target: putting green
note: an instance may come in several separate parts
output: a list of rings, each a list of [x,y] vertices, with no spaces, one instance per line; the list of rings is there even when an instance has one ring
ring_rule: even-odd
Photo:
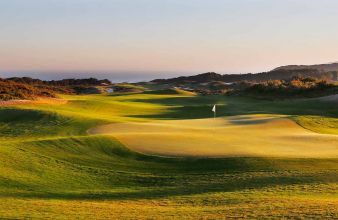
[[[334,135],[320,134],[309,131],[303,128],[291,120],[284,116],[274,115],[245,115],[212,119],[176,120],[158,120],[146,123],[118,123],[100,126],[90,130],[89,133],[94,134],[107,134],[112,135],[117,138],[130,149],[147,154],[167,156],[186,156],[209,157],[235,157],[258,156],[281,157],[336,158],[338,155],[338,136]]]

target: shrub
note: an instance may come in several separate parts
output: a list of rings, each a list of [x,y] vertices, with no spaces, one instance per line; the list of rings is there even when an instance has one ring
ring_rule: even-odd
[[[46,88],[39,88],[34,86],[21,83],[8,80],[0,79],[0,100],[8,100],[29,99],[35,99],[38,97],[55,97],[55,93],[52,91]]]

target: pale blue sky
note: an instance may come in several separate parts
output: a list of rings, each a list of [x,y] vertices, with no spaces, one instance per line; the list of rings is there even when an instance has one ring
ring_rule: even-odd
[[[0,0],[0,73],[34,72],[38,73],[55,72],[90,72],[121,73],[125,72],[142,73],[198,73],[208,71],[231,73],[264,71],[280,65],[291,64],[311,64],[338,61],[338,1],[334,0],[185,0]]]

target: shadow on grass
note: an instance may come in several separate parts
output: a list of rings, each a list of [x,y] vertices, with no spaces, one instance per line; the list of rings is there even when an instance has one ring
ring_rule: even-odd
[[[238,125],[250,125],[261,124],[265,124],[274,120],[277,120],[274,118],[258,119],[253,120],[249,117],[244,117],[247,119],[240,118],[242,119],[229,119],[229,121],[231,124]]]
[[[332,102],[321,102],[317,100],[309,99],[301,99],[283,100],[275,101],[261,100],[242,97],[235,97],[219,95],[214,95],[212,96],[194,96],[190,97],[186,96],[154,99],[132,99],[127,101],[157,104],[167,106],[167,110],[160,114],[146,115],[128,115],[128,117],[162,119],[190,119],[209,118],[213,117],[213,113],[211,109],[214,104],[217,104],[217,116],[228,116],[254,114],[270,114],[293,115],[313,115],[333,117],[338,117],[338,111],[337,104]]]
[[[194,182],[183,182],[173,187],[165,187],[167,186],[159,187],[145,188],[142,190],[136,187],[136,191],[130,192],[108,192],[110,191],[74,193],[65,191],[65,192],[52,193],[50,192],[42,193],[36,192],[4,193],[0,193],[1,197],[15,198],[20,199],[52,199],[75,200],[103,200],[122,201],[120,200],[154,199],[165,198],[177,196],[187,196],[208,193],[239,192],[245,190],[259,190],[263,188],[279,186],[279,187],[303,185],[306,184],[336,183],[338,179],[334,179],[323,181],[316,176],[300,175],[284,175],[276,176],[274,173],[269,176],[258,177],[252,176],[244,177],[229,176],[226,178],[217,178],[218,182],[212,182],[214,177],[209,175],[203,181],[198,183]],[[198,176],[194,178],[200,178]]]
[[[258,190],[268,187],[279,187],[313,184],[323,184],[338,183],[337,167],[338,159],[298,159],[254,158],[165,158],[148,156],[130,152],[123,151],[113,154],[119,157],[118,161],[129,165],[124,168],[108,163],[106,167],[93,167],[88,160],[88,166],[80,165],[73,159],[71,168],[75,171],[82,172],[101,183],[104,187],[85,188],[85,184],[81,186],[56,185],[52,179],[49,185],[30,184],[22,185],[18,182],[8,182],[0,180],[5,188],[10,190],[0,192],[0,197],[23,199],[53,199],[76,200],[127,200],[168,198],[175,196],[186,196],[207,193],[238,192],[245,190]],[[4,185],[12,184],[14,186],[8,189]],[[120,189],[126,190],[115,192]],[[20,188],[20,192],[15,191]]]

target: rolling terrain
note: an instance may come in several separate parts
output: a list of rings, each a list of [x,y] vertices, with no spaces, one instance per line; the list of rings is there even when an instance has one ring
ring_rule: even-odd
[[[76,219],[141,218],[153,219],[160,218],[267,218],[273,216],[277,218],[338,218],[338,122],[338,103],[331,100],[306,99],[277,101],[255,100],[247,98],[220,96],[200,96],[188,93],[167,94],[162,92],[158,94],[147,93],[137,94],[62,96],[66,101],[62,103],[44,102],[5,106],[0,106],[0,218],[17,219],[33,218]],[[218,119],[212,119],[211,107],[217,103]]]
[[[306,69],[316,69],[323,72],[326,71],[338,71],[338,62],[334,62],[334,63],[323,64],[309,65],[288,65],[279,67],[274,69],[275,70],[289,70]]]
[[[270,115],[241,115],[224,118],[212,119],[173,120],[145,123],[116,123],[108,125],[104,125],[90,130],[91,134],[111,134],[132,150],[144,153],[165,156],[187,156],[210,157],[232,157],[236,156],[249,157],[282,157],[335,158],[338,154],[338,135],[333,135],[319,134],[306,130],[294,122],[284,116]]]

